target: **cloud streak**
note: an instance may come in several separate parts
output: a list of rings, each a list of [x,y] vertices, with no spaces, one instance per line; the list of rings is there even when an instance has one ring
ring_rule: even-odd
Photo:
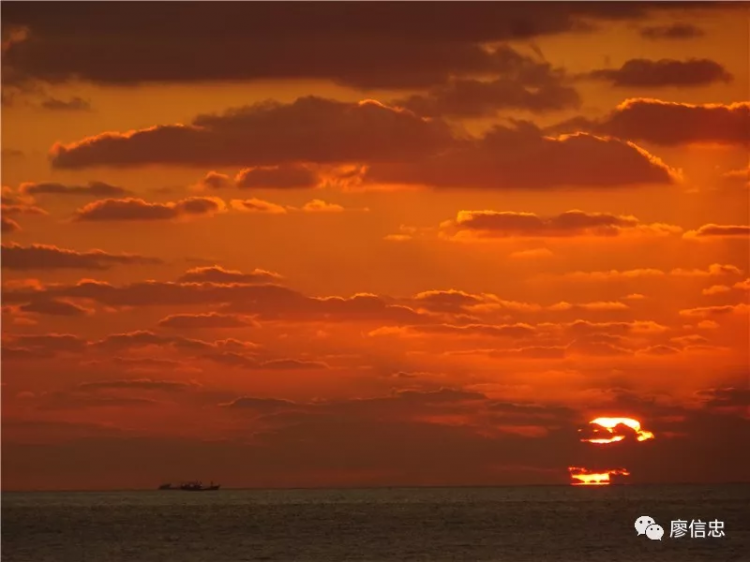
[[[551,132],[568,132],[584,130],[634,141],[643,141],[663,146],[678,146],[694,144],[714,144],[732,146],[744,146],[750,143],[750,102],[739,102],[728,104],[695,104],[672,102],[646,98],[632,98],[622,103],[605,118],[593,121],[580,118],[549,128]]]
[[[670,59],[651,60],[647,59],[632,59],[627,61],[618,69],[602,69],[593,71],[588,74],[590,78],[609,82],[616,87],[633,88],[690,87],[704,86],[719,82],[729,83],[735,78],[723,66],[716,62],[708,59],[691,59],[683,61]]]
[[[90,203],[76,211],[74,221],[79,222],[147,221],[161,221],[187,217],[208,216],[224,211],[227,207],[221,199],[210,197],[192,197],[175,202],[161,203],[151,203],[144,200],[135,198],[115,199],[105,199]]]
[[[51,156],[53,166],[62,169],[79,169],[99,165],[127,167],[155,164],[198,166],[276,166],[301,162],[332,163],[407,159],[440,150],[454,141],[448,126],[440,121],[428,121],[406,111],[395,109],[373,101],[349,103],[309,96],[288,104],[270,101],[233,109],[218,115],[199,115],[188,125],[166,125],[125,133],[105,133],[65,145],[58,143],[52,147]],[[261,181],[280,183],[280,173],[259,172],[239,176],[239,180],[248,186]]]
[[[164,263],[161,259],[148,257],[132,254],[113,254],[100,250],[79,251],[61,248],[51,245],[35,244],[24,246],[14,243],[2,244],[2,268],[21,271],[28,270],[82,269],[95,270],[105,270],[117,265],[154,265]]]
[[[576,209],[551,217],[541,217],[533,213],[486,211],[460,211],[455,220],[443,222],[441,227],[451,233],[454,239],[479,238],[517,238],[521,237],[544,238],[587,237],[614,237],[632,235],[668,235],[682,232],[679,227],[663,224],[643,224],[637,218],[630,216],[620,216],[607,213],[587,213]]]
[[[726,225],[708,224],[700,227],[696,230],[689,231],[684,234],[684,238],[691,239],[703,239],[726,238],[741,238],[750,239],[750,226],[742,225]]]
[[[42,195],[83,196],[102,197],[119,197],[127,195],[131,192],[121,187],[115,186],[102,182],[91,182],[84,186],[78,185],[69,185],[58,183],[47,182],[39,183],[28,182],[20,185],[19,192],[33,196]]]

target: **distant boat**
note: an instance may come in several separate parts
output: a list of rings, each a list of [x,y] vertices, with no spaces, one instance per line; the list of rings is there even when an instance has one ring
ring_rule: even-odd
[[[175,485],[170,483],[166,483],[159,486],[158,490],[165,490],[188,491],[196,492],[211,491],[216,491],[220,489],[220,485],[212,483],[207,486],[199,481],[193,481]]]

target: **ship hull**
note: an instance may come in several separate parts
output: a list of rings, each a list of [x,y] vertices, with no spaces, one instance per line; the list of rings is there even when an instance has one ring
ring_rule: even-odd
[[[201,492],[218,491],[220,488],[220,486],[199,487],[177,487],[173,486],[165,487],[167,486],[162,486],[157,489],[163,491],[174,491],[197,492]]]

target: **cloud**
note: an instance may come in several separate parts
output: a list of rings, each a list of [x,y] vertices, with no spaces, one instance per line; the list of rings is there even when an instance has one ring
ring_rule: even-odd
[[[702,36],[705,34],[703,30],[691,24],[677,22],[672,24],[660,26],[648,26],[641,28],[641,36],[648,39],[655,40],[686,40]]]
[[[300,165],[289,165],[285,166],[247,168],[240,171],[235,178],[235,185],[241,189],[249,189],[253,188],[262,189],[266,188],[279,189],[312,188],[317,186],[320,180],[318,174],[307,167]]]
[[[637,293],[633,293],[627,295],[623,297],[623,299],[630,300],[642,300],[646,298],[645,295],[644,295]]]
[[[508,349],[497,349],[487,352],[488,356],[494,358],[511,358],[537,360],[559,360],[576,356],[599,357],[604,358],[630,356],[634,354],[633,350],[618,345],[609,341],[607,334],[583,335],[564,345],[534,345]],[[616,342],[617,338],[611,338]]]
[[[160,405],[158,401],[148,398],[139,397],[83,395],[72,393],[58,392],[44,397],[44,402],[38,407],[43,410],[76,410],[92,408],[117,408],[130,409],[134,407],[148,407]]]
[[[277,204],[255,198],[243,200],[236,199],[230,200],[230,205],[233,209],[245,212],[258,213],[281,214],[287,214],[287,208]]]
[[[244,328],[256,326],[258,324],[251,319],[235,314],[205,313],[207,314],[177,314],[168,316],[159,321],[158,325],[165,328],[180,329]]]
[[[161,264],[163,260],[132,254],[111,254],[101,250],[91,250],[83,252],[61,248],[51,245],[34,244],[29,246],[24,246],[14,243],[2,244],[2,267],[7,269],[20,270],[80,269],[105,270],[115,265],[144,265]]]
[[[730,287],[723,285],[714,285],[710,287],[702,290],[702,294],[707,295],[713,295],[725,293],[731,291]]]
[[[132,332],[111,334],[98,341],[88,341],[78,336],[67,334],[26,335],[12,334],[3,334],[3,359],[28,360],[50,359],[62,354],[102,353],[115,366],[142,370],[146,368],[161,371],[187,366],[179,361],[157,357],[111,357],[111,354],[152,347],[169,348],[191,358],[202,358],[218,362],[215,356],[221,355],[242,357],[244,361],[256,365],[259,361],[239,354],[244,353],[255,353],[262,348],[256,343],[231,339],[207,341],[179,336],[170,336],[147,331]],[[90,365],[101,365],[103,361],[94,360],[86,362]]]
[[[12,204],[2,203],[1,210],[3,215],[18,215],[22,214],[33,215],[48,215],[48,213],[42,208],[29,204],[19,202],[16,204]]]
[[[235,199],[230,201],[230,207],[241,212],[275,214],[286,214],[291,211],[298,211],[310,213],[335,213],[358,210],[367,212],[370,208],[354,209],[348,209],[338,204],[329,203],[320,199],[315,199],[306,203],[300,208],[289,206],[284,206],[259,199],[254,198],[243,200]]]
[[[670,59],[651,60],[645,59],[632,59],[627,61],[618,69],[601,69],[590,72],[587,76],[594,79],[606,81],[617,87],[642,88],[677,87],[703,86],[718,82],[731,82],[734,78],[723,66],[716,62],[708,59],[691,59],[683,61]]]
[[[47,194],[79,196],[116,197],[127,195],[132,192],[121,187],[115,186],[102,182],[89,182],[86,186],[74,185],[68,185],[57,183],[48,182],[38,183],[28,182],[20,185],[19,192],[33,196]]]
[[[708,224],[700,227],[696,230],[692,230],[685,233],[682,237],[689,239],[738,238],[746,238],[750,237],[750,226],[742,225],[724,225]]]
[[[219,406],[265,416],[288,413],[297,415],[304,414],[320,420],[331,416],[335,420],[342,416],[359,418],[363,417],[375,420],[390,416],[407,417],[419,417],[428,414],[438,414],[442,411],[464,411],[468,408],[488,408],[503,416],[506,421],[557,418],[569,415],[567,410],[528,404],[507,404],[491,401],[484,394],[463,389],[446,387],[434,390],[397,390],[386,396],[332,400],[321,400],[310,402],[297,402],[283,399],[242,396]]]
[[[580,133],[555,137],[545,136],[537,126],[529,122],[516,121],[512,126],[496,126],[480,138],[463,141],[450,150],[417,161],[405,163],[375,163],[366,168],[362,181],[366,184],[426,185],[439,188],[544,189],[572,186],[601,188],[646,183],[669,184],[678,180],[679,173],[639,147],[619,140]]]
[[[526,347],[498,350],[494,350],[488,353],[489,356],[495,358],[516,358],[527,359],[550,360],[563,359],[566,355],[566,346],[528,346]]]
[[[577,303],[559,302],[550,305],[504,300],[493,294],[470,294],[462,291],[452,290],[433,290],[419,293],[410,299],[403,299],[405,303],[420,310],[461,315],[461,319],[474,318],[479,315],[499,313],[530,313],[553,312],[582,311],[621,311],[629,308],[626,304],[616,301],[597,301]]]
[[[463,291],[453,290],[432,290],[418,293],[413,300],[417,306],[426,308],[431,310],[445,312],[460,312],[465,311],[467,306],[480,304],[485,301],[485,297],[478,295],[472,295]]]
[[[742,281],[738,282],[733,285],[733,288],[741,290],[745,290],[750,291],[750,278],[749,278]]]
[[[411,4],[363,5],[354,10],[338,4],[313,4],[298,12],[285,5],[263,7],[252,4],[192,5],[185,11],[169,4],[149,9],[135,4],[117,13],[75,6],[66,12],[56,8],[40,15],[23,6],[10,6],[4,15],[4,27],[18,30],[13,40],[4,41],[4,58],[8,84],[36,80],[55,84],[74,80],[120,86],[142,83],[186,83],[286,79],[328,80],[360,88],[417,88],[444,83],[451,76],[486,74],[503,70],[502,62],[485,44],[591,30],[592,22],[644,21],[655,12],[668,12],[673,6],[635,3],[619,5],[585,3],[581,5],[552,4],[542,14],[531,6],[500,3],[480,3],[456,6],[439,4],[430,14],[430,26],[425,26],[422,8]],[[90,34],[84,42],[73,29],[74,23],[82,28],[100,30],[101,34]],[[143,21],[171,21],[170,26],[143,26]],[[728,10],[727,6],[702,5],[698,8]],[[674,6],[683,12],[694,7],[689,3]]]
[[[669,356],[674,355],[680,353],[680,349],[665,345],[655,345],[639,350],[638,353],[642,355],[663,356]]]
[[[76,211],[75,221],[79,222],[100,221],[139,221],[172,220],[177,218],[193,216],[209,216],[225,210],[227,205],[220,199],[211,197],[192,197],[175,202],[161,203],[149,203],[142,199],[131,198],[119,199],[106,199],[93,202],[88,204]]]
[[[729,275],[741,275],[742,271],[735,266],[726,264],[712,264],[705,269],[689,269],[676,268],[669,271],[665,271],[657,269],[647,268],[627,270],[591,271],[578,271],[565,273],[564,277],[581,280],[601,281],[619,279],[627,279],[646,278],[663,277],[668,275],[680,277],[707,277]]]
[[[721,181],[728,186],[739,186],[747,188],[750,188],[750,165],[747,169],[732,170],[722,174]]]
[[[13,188],[3,185],[1,191],[0,202],[4,205],[14,206],[24,204],[30,204],[34,201],[27,197],[22,197],[18,195],[20,194],[14,192]]]
[[[367,334],[371,337],[386,337],[443,336],[475,338],[506,338],[530,341],[535,339],[539,341],[547,339],[551,336],[568,338],[566,345],[542,345],[524,346],[523,349],[533,349],[529,353],[546,357],[554,350],[554,356],[563,356],[565,347],[574,346],[570,349],[587,349],[586,354],[601,354],[601,349],[606,349],[608,354],[620,341],[620,337],[630,335],[657,335],[666,332],[669,328],[652,321],[606,322],[592,322],[585,320],[577,320],[573,322],[557,324],[549,323],[533,325],[524,323],[510,324],[468,324],[464,325],[423,323],[419,325],[385,326],[372,330]],[[512,356],[519,352],[523,356],[526,352],[510,351]],[[623,352],[621,348],[617,348],[618,354]]]
[[[255,412],[261,414],[266,414],[275,413],[286,410],[290,410],[299,408],[298,404],[288,400],[272,398],[260,398],[247,396],[234,399],[227,403],[221,404],[222,407],[240,409]]]
[[[79,384],[74,388],[79,391],[85,391],[92,392],[116,390],[141,390],[171,392],[181,392],[190,390],[196,387],[196,383],[170,380],[154,380],[145,378],[143,379],[105,380],[85,382]]]
[[[630,307],[624,303],[616,301],[597,301],[586,303],[579,303],[573,304],[563,301],[547,307],[547,310],[558,311],[578,310],[593,311],[607,311],[626,310]]]
[[[87,344],[86,340],[78,336],[70,334],[60,334],[52,333],[43,335],[4,335],[3,340],[8,340],[17,347],[15,349],[25,350],[30,353],[35,353],[41,355],[49,355],[57,353],[78,353],[84,350]],[[6,358],[6,346],[4,341],[3,346],[3,358]]]
[[[738,268],[736,266],[724,264],[712,264],[706,269],[694,269],[690,270],[678,268],[670,271],[670,275],[688,277],[704,277],[730,275],[741,275],[742,271]]]
[[[286,357],[276,358],[259,357],[258,351],[263,349],[256,344],[231,339],[207,341],[176,336],[168,336],[146,331],[137,331],[128,333],[111,334],[99,341],[88,341],[76,336],[53,334],[41,336],[11,335],[4,336],[3,354],[9,350],[7,358],[12,360],[51,359],[62,353],[73,354],[101,354],[93,357],[107,357],[113,353],[152,347],[164,348],[169,346],[183,357],[190,357],[192,362],[199,360],[211,361],[224,366],[256,370],[280,371],[329,369],[330,365],[321,361],[304,360]],[[110,362],[116,365],[138,369],[149,368],[161,371],[185,366],[185,362],[155,357],[113,357]],[[90,365],[106,365],[106,361],[96,360],[85,361]],[[179,328],[199,327],[181,323]],[[119,381],[116,386],[124,388],[127,384]],[[92,384],[86,386],[96,390],[99,385]],[[201,324],[213,329],[217,326],[205,324]],[[104,385],[107,389],[114,387],[109,383]]]
[[[747,412],[748,404],[750,404],[750,389],[744,388],[724,387],[704,390],[697,393],[705,402],[706,406],[714,408],[737,408],[743,411]]]
[[[598,121],[591,121],[579,118],[549,128],[547,132],[565,132],[585,130],[598,134],[610,135],[618,138],[636,141],[643,141],[664,146],[674,146],[711,143],[715,144],[743,146],[750,142],[750,102],[740,102],[728,104],[694,104],[671,102],[645,98],[633,98],[625,101],[606,117]]]
[[[523,259],[525,260],[530,259],[547,258],[553,255],[552,251],[547,248],[533,248],[535,249],[521,250],[510,253],[509,257],[513,259]]]
[[[262,362],[258,367],[259,369],[270,370],[297,370],[320,369],[328,369],[329,367],[326,363],[314,361],[305,361],[293,359],[278,359]]]
[[[567,483],[566,467],[601,462],[627,467],[638,482],[673,482],[675,471],[691,481],[715,482],[744,479],[742,447],[717,447],[717,437],[729,443],[744,443],[750,436],[748,420],[708,403],[714,395],[700,394],[701,407],[677,406],[671,396],[631,395],[607,388],[596,394],[595,403],[582,405],[608,415],[620,415],[635,418],[656,435],[656,440],[637,444],[626,438],[605,452],[579,441],[576,431],[594,416],[556,402],[539,402],[527,399],[494,399],[474,388],[447,387],[436,389],[417,389],[325,400],[294,401],[266,392],[263,396],[241,393],[215,400],[223,416],[230,415],[239,437],[226,433],[226,424],[220,423],[221,439],[212,440],[148,437],[106,428],[84,428],[61,423],[5,419],[3,445],[12,449],[5,476],[13,482],[43,483],[61,488],[49,479],[60,470],[44,471],[32,459],[49,457],[49,445],[34,448],[33,439],[52,435],[60,441],[58,452],[76,466],[94,462],[94,472],[109,479],[86,482],[97,487],[115,487],[118,480],[101,460],[103,450],[121,463],[124,475],[138,473],[138,467],[159,465],[143,482],[158,478],[157,472],[172,472],[190,465],[208,471],[220,464],[227,472],[220,478],[242,485],[261,482],[281,487],[293,485],[341,485],[341,467],[346,466],[351,485],[425,485]],[[742,404],[743,395],[734,394],[732,404]],[[680,460],[689,457],[696,461],[681,467]],[[132,393],[124,388],[100,393]],[[210,420],[202,419],[201,428],[211,428]],[[179,401],[179,392],[167,395]],[[247,441],[247,431],[253,432],[253,440]]]
[[[56,111],[91,111],[91,105],[89,101],[77,96],[76,96],[66,100],[62,100],[52,97],[48,97],[41,103],[41,107],[44,109]]]
[[[163,371],[166,369],[185,369],[186,365],[179,361],[168,359],[153,357],[113,357],[110,362],[116,365],[125,367],[130,371],[137,371],[152,370]],[[104,362],[90,361],[89,364],[99,364]],[[212,344],[206,344],[210,347]]]
[[[97,165],[122,166],[140,166],[150,164],[252,166],[246,179],[254,185],[279,180],[278,186],[287,185],[289,166],[305,163],[332,164],[367,164],[360,173],[340,180],[363,185],[385,184],[502,189],[574,186],[605,187],[643,183],[673,183],[680,175],[654,156],[636,146],[619,140],[581,133],[551,138],[530,122],[516,122],[511,126],[496,126],[479,138],[461,138],[443,120],[422,118],[407,110],[390,107],[369,99],[358,104],[308,97],[289,104],[265,102],[215,115],[200,115],[189,125],[166,125],[124,133],[105,133],[66,145],[57,144],[51,149],[53,167],[74,169]]]
[[[0,219],[1,232],[7,234],[20,231],[21,229],[20,225],[15,221],[4,216],[3,215]]]
[[[200,166],[274,166],[306,162],[326,163],[369,162],[384,160],[406,160],[441,150],[455,140],[446,123],[423,119],[408,111],[392,108],[373,101],[350,103],[309,96],[301,98],[290,104],[268,101],[230,110],[220,115],[199,115],[188,125],[165,125],[124,133],[105,133],[65,145],[58,143],[51,148],[52,167],[64,169],[78,169],[100,165],[127,167],[154,164]],[[248,182],[259,177],[257,171],[248,175]],[[261,177],[270,177],[265,171]]]
[[[48,215],[47,211],[35,205],[34,204],[33,198],[14,192],[9,186],[3,186],[0,210],[2,217],[2,233],[10,233],[22,230],[19,224],[14,220],[9,216],[26,215],[37,215],[41,216]]]
[[[328,203],[324,201],[319,199],[315,199],[307,203],[302,207],[302,211],[307,212],[319,213],[320,212],[343,212],[345,209],[341,205]]]
[[[395,331],[390,327],[379,328],[370,332],[370,336],[413,334],[465,336],[476,336],[506,338],[523,338],[535,335],[535,327],[522,323],[509,325],[492,325],[476,324],[462,325],[440,324],[430,324],[406,326]]]
[[[68,317],[77,316],[85,316],[91,313],[91,310],[65,300],[53,299],[41,300],[22,305],[18,308],[22,312],[32,313],[45,315],[62,316]]]
[[[732,305],[716,306],[704,307],[700,307],[689,309],[680,310],[679,314],[683,316],[703,318],[708,318],[736,314],[740,314],[747,315],[750,310],[750,305],[743,303]]]
[[[667,331],[669,328],[652,321],[605,322],[592,322],[584,320],[578,320],[564,325],[565,329],[574,335],[611,334],[619,335],[632,334],[659,334]]]
[[[670,341],[677,344],[681,346],[700,345],[704,345],[709,343],[708,339],[702,336],[695,334],[691,334],[689,335],[670,338]]]
[[[233,352],[219,352],[217,353],[211,353],[200,356],[202,359],[214,362],[220,365],[228,367],[237,368],[253,369],[257,368],[259,364],[256,358]]]
[[[216,265],[212,266],[191,268],[184,274],[178,278],[178,282],[185,283],[213,283],[220,284],[245,283],[249,284],[268,283],[278,282],[283,277],[277,273],[260,269],[256,269],[249,273],[245,273],[235,270],[228,270]]]
[[[251,342],[245,342],[234,339],[227,339],[212,341],[206,341],[178,336],[168,336],[148,331],[140,330],[132,332],[111,334],[100,340],[93,342],[87,342],[87,345],[95,349],[111,352],[116,351],[122,351],[153,346],[170,346],[183,352],[200,353],[213,351],[230,352],[254,350],[259,347]],[[134,361],[127,359],[127,363],[134,365]],[[125,362],[116,358],[115,361],[121,363]],[[138,358],[141,363],[144,358]]]
[[[643,224],[637,218],[630,216],[615,215],[607,213],[588,213],[574,209],[552,217],[541,217],[533,213],[486,211],[460,211],[455,220],[446,222],[441,225],[444,229],[454,232],[453,238],[475,237],[487,238],[527,237],[540,238],[575,237],[613,237],[630,234],[649,235],[667,235],[681,232],[679,227],[662,224]]]
[[[665,271],[649,268],[640,268],[642,269],[622,270],[596,271],[578,271],[565,273],[564,277],[581,280],[586,280],[599,281],[615,279],[631,279],[638,278],[661,277],[666,275]]]
[[[369,294],[356,294],[350,297],[310,297],[288,288],[273,284],[253,285],[242,283],[191,283],[150,281],[133,283],[120,286],[93,280],[83,280],[73,285],[62,284],[40,288],[36,287],[8,288],[3,292],[3,299],[7,304],[36,302],[41,299],[58,298],[85,299],[107,306],[163,306],[186,305],[191,306],[215,304],[224,305],[218,312],[257,315],[263,320],[293,319],[301,321],[330,322],[352,321],[373,322],[389,321],[403,323],[419,323],[425,321],[426,317],[407,306],[396,304],[393,299]]]
[[[564,70],[552,68],[547,62],[541,62],[520,54],[506,45],[495,49],[493,53],[497,60],[497,77],[491,80],[482,80],[467,78],[455,78],[444,84],[434,86],[425,94],[416,94],[406,98],[394,100],[393,105],[404,107],[424,116],[473,117],[491,116],[504,109],[520,109],[538,113],[578,107],[581,101],[577,91],[566,83]]]
[[[220,189],[230,187],[233,185],[232,179],[228,175],[213,171],[209,171],[201,181],[199,185],[206,188],[213,189]]]

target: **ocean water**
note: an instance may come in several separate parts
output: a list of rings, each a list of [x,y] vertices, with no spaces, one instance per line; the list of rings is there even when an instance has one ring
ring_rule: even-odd
[[[412,488],[325,490],[227,490],[205,493],[144,491],[132,492],[6,492],[2,494],[2,562],[233,562],[250,561],[317,562],[358,561],[635,562],[750,561],[750,485],[728,486],[676,486],[449,488]],[[720,538],[669,538],[671,520],[723,521],[725,536]],[[633,522],[640,516],[652,516],[666,531],[661,542],[637,535]]]

